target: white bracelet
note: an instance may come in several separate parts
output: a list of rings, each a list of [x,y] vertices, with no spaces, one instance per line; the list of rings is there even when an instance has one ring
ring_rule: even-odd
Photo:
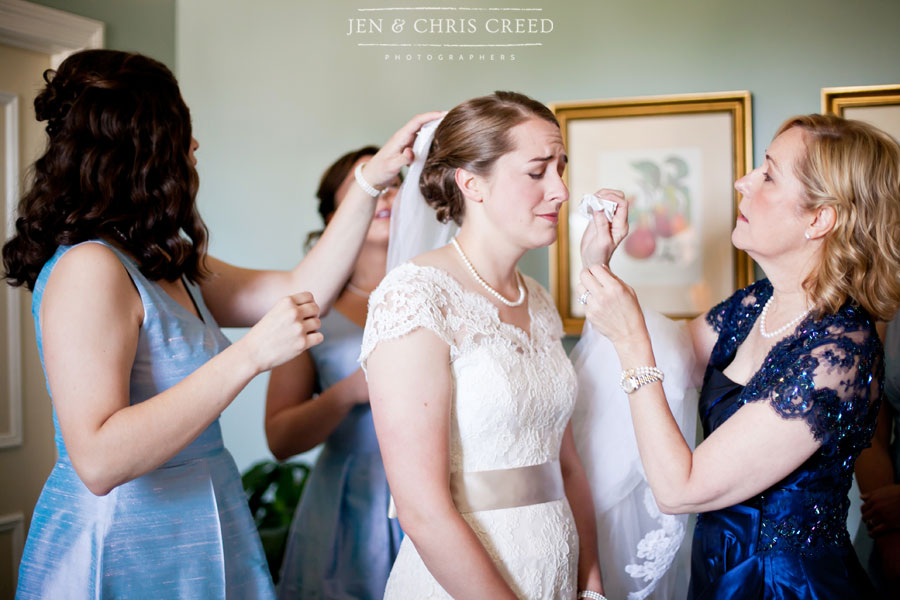
[[[364,177],[362,173],[363,165],[366,163],[359,163],[354,170],[354,176],[357,183],[367,194],[376,199],[381,193],[381,191],[371,185]]]
[[[621,375],[620,386],[626,394],[630,394],[643,386],[657,381],[661,382],[665,379],[662,371],[656,367],[644,366],[624,370]]]
[[[603,594],[590,590],[584,590],[578,593],[577,599],[602,600],[608,600]]]

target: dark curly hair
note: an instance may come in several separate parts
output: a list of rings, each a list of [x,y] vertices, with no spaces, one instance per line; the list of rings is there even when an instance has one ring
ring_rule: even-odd
[[[461,225],[464,212],[464,200],[455,180],[455,172],[459,167],[481,176],[488,175],[497,159],[514,149],[510,131],[516,126],[532,118],[542,119],[559,127],[559,123],[550,109],[536,100],[516,92],[498,91],[493,94],[468,100],[452,109],[443,119],[437,128],[420,180],[420,191],[425,199],[437,212],[437,218],[442,222],[453,221]]]
[[[324,225],[337,208],[337,192],[343,182],[349,174],[358,160],[367,156],[374,156],[378,151],[379,147],[369,145],[346,153],[329,166],[322,175],[316,195],[319,201],[318,210]],[[312,247],[325,230],[312,231],[308,236],[305,245],[307,250]]]
[[[5,276],[10,285],[25,285],[32,290],[41,268],[60,246],[101,238],[113,242],[134,256],[143,274],[152,280],[175,280],[184,275],[193,282],[205,276],[202,263],[208,232],[196,209],[195,200],[199,181],[189,153],[192,140],[190,113],[181,96],[175,77],[164,64],[143,55],[107,50],[88,50],[71,55],[54,71],[44,71],[45,87],[34,101],[37,121],[47,121],[48,145],[45,153],[33,164],[33,183],[19,203],[14,236],[2,248]]]

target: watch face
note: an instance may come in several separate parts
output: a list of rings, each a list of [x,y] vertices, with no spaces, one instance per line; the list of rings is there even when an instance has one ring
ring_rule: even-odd
[[[632,377],[627,377],[623,382],[622,387],[626,394],[632,393],[636,388],[636,380]]]

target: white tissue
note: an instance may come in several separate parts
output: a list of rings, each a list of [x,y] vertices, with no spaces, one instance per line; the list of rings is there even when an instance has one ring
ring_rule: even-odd
[[[593,212],[598,211],[603,211],[611,223],[617,208],[617,203],[606,199],[599,198],[592,194],[585,194],[579,206],[579,211],[581,215],[587,218],[591,218]]]

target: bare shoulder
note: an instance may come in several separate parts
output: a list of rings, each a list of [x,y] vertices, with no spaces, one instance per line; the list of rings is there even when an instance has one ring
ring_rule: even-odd
[[[93,306],[99,311],[111,311],[117,315],[127,314],[135,317],[140,321],[143,317],[143,310],[140,297],[126,269],[116,254],[107,246],[97,243],[85,243],[70,249],[58,261],[48,279],[43,298],[41,310],[42,314],[48,309],[53,310],[60,302],[69,305],[83,304]]]
[[[452,248],[448,246],[435,249],[417,256],[390,270],[371,297],[375,300],[370,300],[370,307],[384,296],[400,288],[406,293],[411,293],[417,296],[433,297],[448,289],[455,289],[460,286],[466,275],[464,268]]]
[[[85,243],[74,247],[63,254],[54,268],[48,281],[48,287],[52,281],[61,282],[77,282],[82,281],[96,283],[114,283],[118,281],[130,282],[130,278],[123,264],[113,250],[101,243]]]
[[[410,263],[420,267],[427,267],[437,269],[445,276],[449,276],[449,279],[443,278],[445,282],[452,281],[451,287],[455,289],[457,286],[465,290],[478,290],[477,285],[472,285],[471,275],[457,252],[452,245],[447,245],[422,254],[412,259]]]
[[[448,245],[427,252],[417,256],[410,260],[412,264],[422,267],[429,267],[436,268],[454,274],[459,266],[459,259],[458,255],[452,247]]]
[[[707,320],[708,311],[692,319],[688,323],[688,328],[694,347],[697,360],[705,366],[709,359],[718,337],[717,333]]]

